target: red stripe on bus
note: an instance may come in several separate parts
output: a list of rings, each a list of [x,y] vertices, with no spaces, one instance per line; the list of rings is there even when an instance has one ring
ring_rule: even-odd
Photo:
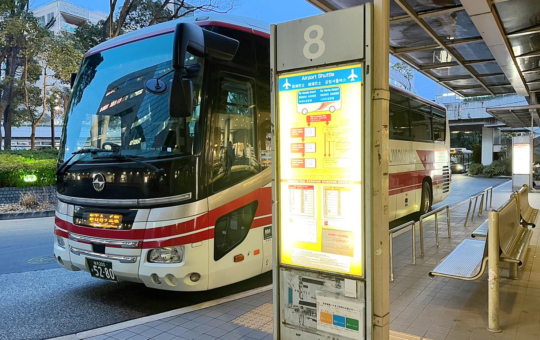
[[[62,230],[61,230],[55,226],[54,231],[55,234],[60,236],[64,238],[68,238],[69,234],[66,232]]]
[[[82,235],[103,238],[113,239],[134,240],[140,240],[144,238],[145,229],[125,230],[114,230],[98,229],[90,227],[80,226],[71,223],[63,220],[56,216],[55,222],[57,226],[70,232]]]

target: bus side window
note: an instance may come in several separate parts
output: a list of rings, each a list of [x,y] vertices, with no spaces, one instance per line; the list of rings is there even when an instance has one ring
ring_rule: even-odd
[[[411,120],[412,134],[413,140],[418,141],[432,141],[431,132],[431,119],[427,116],[418,112],[411,110]]]
[[[240,244],[247,236],[252,224],[258,205],[258,201],[255,201],[247,205],[219,218],[216,222],[214,230],[214,261],[218,261]]]
[[[213,158],[212,179],[213,191],[218,192],[234,185],[258,173],[259,166],[255,149],[255,116],[254,87],[252,79],[226,73],[222,73],[219,82],[217,105],[212,111],[212,150]]]
[[[445,141],[445,120],[438,118],[434,117],[433,120],[433,140],[436,141]]]
[[[402,106],[390,103],[389,111],[390,131],[390,139],[410,140],[411,134],[409,113],[409,109]]]
[[[257,117],[258,131],[258,137],[259,161],[261,165],[261,171],[271,166],[272,158],[271,160],[272,137],[271,120],[270,97],[270,72],[268,72],[270,65],[270,48],[268,39],[261,37],[255,36],[255,43],[257,59],[257,101],[258,113]]]

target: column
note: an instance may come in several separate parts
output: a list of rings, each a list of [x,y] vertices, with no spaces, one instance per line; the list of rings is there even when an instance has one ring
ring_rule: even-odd
[[[493,129],[491,128],[482,127],[482,164],[485,166],[490,165],[493,161]]]

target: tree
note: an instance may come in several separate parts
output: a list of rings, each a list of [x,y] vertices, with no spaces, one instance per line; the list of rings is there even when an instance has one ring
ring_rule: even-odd
[[[412,89],[412,82],[414,79],[414,73],[413,71],[406,63],[402,62],[396,62],[390,67],[393,69],[398,72],[402,74],[406,82],[402,82],[401,80],[397,79],[396,79],[406,90],[411,91]]]
[[[41,114],[37,115],[31,117],[32,128],[31,137],[31,149],[35,149],[35,133],[37,126],[43,119],[49,107],[48,102],[50,98],[48,91],[50,87],[54,86],[58,83],[63,84],[69,83],[71,74],[77,71],[79,63],[83,56],[81,52],[75,47],[75,42],[65,36],[49,34],[44,40],[40,50],[37,56],[42,69],[42,109]],[[51,117],[55,114],[51,111]]]

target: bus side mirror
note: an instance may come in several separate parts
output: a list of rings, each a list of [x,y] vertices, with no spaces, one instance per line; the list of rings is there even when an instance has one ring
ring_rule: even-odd
[[[77,75],[77,73],[71,73],[70,82],[70,88],[73,89],[74,83],[76,79]]]
[[[174,72],[173,80],[171,81],[171,85],[169,101],[170,116],[176,118],[186,118],[191,116],[193,111],[193,84],[191,80],[182,78],[182,72]]]

